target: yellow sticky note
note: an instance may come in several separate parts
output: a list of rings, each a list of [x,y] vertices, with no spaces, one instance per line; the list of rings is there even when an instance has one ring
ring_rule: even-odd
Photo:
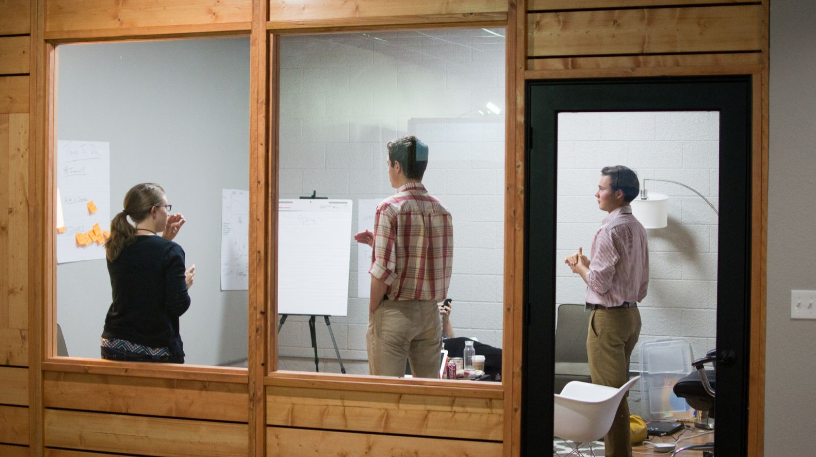
[[[95,235],[100,236],[102,235],[102,231],[98,223],[97,223],[93,225],[92,231]]]
[[[62,226],[63,227],[58,227],[57,229],[57,233],[64,233],[66,231],[66,227]]]
[[[92,200],[87,203],[87,207],[89,212],[89,214],[94,214],[97,210],[98,209],[96,205],[94,204],[93,200]]]

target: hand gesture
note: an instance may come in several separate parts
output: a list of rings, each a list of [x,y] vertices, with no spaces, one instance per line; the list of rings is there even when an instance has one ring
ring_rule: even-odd
[[[185,279],[187,286],[188,289],[190,289],[194,282],[195,278],[195,264],[185,271]]]
[[[450,316],[451,312],[451,307],[450,303],[446,304],[443,302],[437,303],[437,304],[440,315],[444,318],[446,318]]]
[[[579,247],[578,251],[574,254],[566,257],[564,263],[571,267],[577,266],[579,262],[584,265],[589,267],[590,262],[588,258],[582,254],[582,247]]]
[[[370,230],[366,230],[363,232],[357,233],[354,237],[355,241],[362,244],[366,244],[373,248],[374,240],[374,235]]]
[[[173,240],[178,233],[180,229],[186,222],[182,214],[172,214],[168,216],[166,226],[162,234],[162,237],[168,240]]]

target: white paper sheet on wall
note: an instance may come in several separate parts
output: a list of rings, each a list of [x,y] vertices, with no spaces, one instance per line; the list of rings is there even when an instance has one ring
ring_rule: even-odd
[[[357,272],[358,298],[370,298],[370,288],[371,280],[369,270],[371,265],[372,249],[368,245],[362,244],[358,244],[358,267]],[[376,212],[376,207],[382,199],[358,199],[358,233],[366,230],[373,231]]]
[[[248,290],[248,253],[249,231],[249,194],[248,190],[222,189],[222,216],[221,239],[221,290]]]
[[[304,199],[300,200],[279,200],[278,245],[278,313],[286,314],[346,316],[348,304],[349,266],[351,242],[352,200]]]
[[[81,141],[58,141],[57,158],[57,182],[64,221],[65,231],[57,234],[57,263],[64,263],[101,259],[105,258],[104,243],[91,242],[83,246],[77,239],[77,234],[86,233],[93,230],[95,224],[99,224],[99,228],[104,231],[109,231],[110,223],[110,146],[108,142]]]

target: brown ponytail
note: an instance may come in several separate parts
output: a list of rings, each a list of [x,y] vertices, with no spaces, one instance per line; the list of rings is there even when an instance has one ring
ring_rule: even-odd
[[[142,183],[131,188],[127,193],[123,202],[124,210],[118,213],[111,222],[111,236],[105,244],[106,254],[109,261],[114,262],[125,249],[136,240],[136,228],[127,221],[128,216],[137,224],[150,215],[152,208],[161,204],[165,194],[164,190],[160,185],[153,183]]]

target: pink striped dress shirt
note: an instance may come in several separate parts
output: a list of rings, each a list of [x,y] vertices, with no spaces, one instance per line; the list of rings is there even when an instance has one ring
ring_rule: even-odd
[[[586,303],[614,307],[620,306],[625,302],[635,303],[643,300],[647,294],[649,278],[649,261],[647,235],[643,226],[632,214],[631,206],[625,205],[611,212],[603,221],[592,242],[589,272],[586,277],[587,281]]]
[[[372,276],[382,281],[388,286],[386,294],[390,300],[433,300],[440,301],[446,298],[452,273],[453,253],[453,235],[452,216],[440,201],[429,194],[421,183],[409,183],[397,189],[397,193],[379,203],[376,211],[372,263],[369,272]]]

